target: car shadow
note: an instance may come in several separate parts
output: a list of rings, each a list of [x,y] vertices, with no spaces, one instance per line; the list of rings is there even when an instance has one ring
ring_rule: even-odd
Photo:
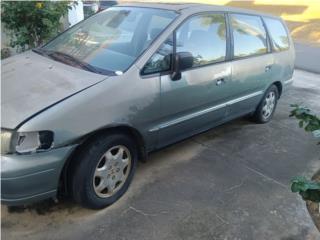
[[[49,199],[34,203],[22,206],[7,206],[7,209],[8,213],[19,214],[25,213],[28,212],[33,212],[39,215],[44,215],[59,211],[66,211],[66,210],[70,213],[72,213],[77,211],[82,208],[71,199],[66,197],[62,197],[57,200]]]

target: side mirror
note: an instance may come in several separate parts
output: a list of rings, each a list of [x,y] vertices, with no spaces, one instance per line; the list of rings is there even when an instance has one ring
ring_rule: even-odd
[[[184,70],[191,68],[193,65],[194,59],[191,53],[189,52],[180,52],[175,55],[174,63],[174,67],[173,72],[171,76],[171,78],[173,81],[180,80],[181,78],[181,72]]]

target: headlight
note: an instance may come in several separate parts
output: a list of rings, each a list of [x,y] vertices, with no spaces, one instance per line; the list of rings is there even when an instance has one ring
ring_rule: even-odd
[[[1,153],[3,154],[15,152],[22,154],[49,150],[49,149],[53,147],[54,141],[54,136],[53,132],[49,131],[29,132],[14,132],[5,130],[1,130]]]
[[[38,132],[28,132],[18,133],[17,136],[17,141],[15,147],[16,152],[21,153],[30,153],[40,151],[44,151],[49,149],[53,147],[53,132],[49,131],[40,131]]]

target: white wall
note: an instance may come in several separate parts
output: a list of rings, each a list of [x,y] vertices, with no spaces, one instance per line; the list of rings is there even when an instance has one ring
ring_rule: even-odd
[[[78,4],[73,6],[71,10],[68,11],[68,21],[70,25],[70,27],[83,20],[84,18],[83,6],[83,2],[78,0],[77,2]]]

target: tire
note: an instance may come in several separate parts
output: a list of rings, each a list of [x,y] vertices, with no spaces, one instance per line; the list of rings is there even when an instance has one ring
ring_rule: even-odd
[[[72,169],[71,186],[71,193],[75,201],[84,207],[92,209],[102,209],[112,204],[122,197],[127,190],[133,178],[136,168],[138,155],[136,145],[131,138],[123,134],[112,134],[105,136],[99,136],[84,147],[77,156],[78,158]]]
[[[271,85],[266,92],[261,101],[254,114],[253,115],[253,120],[258,123],[261,124],[268,123],[272,118],[276,109],[279,96],[278,88],[275,85]]]

